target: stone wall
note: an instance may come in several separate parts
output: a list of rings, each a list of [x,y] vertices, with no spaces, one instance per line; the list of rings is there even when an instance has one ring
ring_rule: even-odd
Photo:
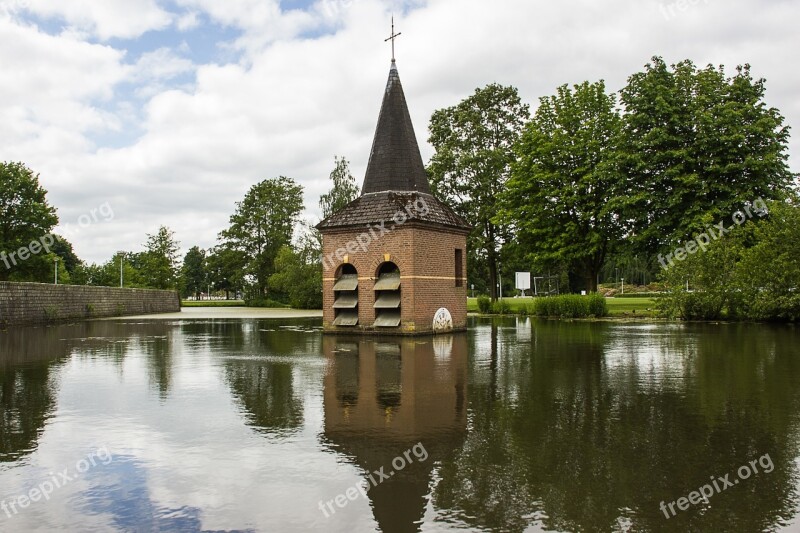
[[[180,300],[176,291],[162,291],[156,290],[26,283],[0,282],[0,328],[14,326],[31,325],[70,320],[132,315],[176,312],[180,310]]]

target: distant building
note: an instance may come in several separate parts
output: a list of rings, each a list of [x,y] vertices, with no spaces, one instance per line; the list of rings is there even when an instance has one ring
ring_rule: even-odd
[[[393,59],[369,161],[360,197],[316,226],[323,234],[323,325],[326,332],[365,332],[404,334],[420,334],[466,329],[466,238],[472,228],[449,207],[432,196],[396,65]]]

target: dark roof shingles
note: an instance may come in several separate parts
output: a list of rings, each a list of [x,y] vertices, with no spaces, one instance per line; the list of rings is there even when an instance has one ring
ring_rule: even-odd
[[[377,125],[369,161],[362,189],[363,194],[385,191],[414,191],[430,193],[430,188],[397,69],[393,61]]]
[[[446,227],[467,231],[473,228],[449,207],[430,194],[430,188],[396,66],[393,61],[376,130],[361,196],[317,225],[319,230],[374,225],[401,220]]]
[[[428,193],[388,191],[379,193],[367,194],[358,198],[339,211],[318,224],[316,228],[323,230],[358,226],[379,225],[383,222],[404,223],[414,222],[454,228],[468,231],[472,227],[448,206]]]

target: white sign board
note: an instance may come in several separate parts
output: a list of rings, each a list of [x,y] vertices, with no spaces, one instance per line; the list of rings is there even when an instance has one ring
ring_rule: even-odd
[[[531,277],[530,272],[515,272],[516,288],[518,290],[531,290]]]

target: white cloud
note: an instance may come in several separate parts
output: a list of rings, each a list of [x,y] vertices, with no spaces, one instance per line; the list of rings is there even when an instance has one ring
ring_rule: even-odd
[[[134,67],[134,78],[139,80],[160,79],[168,79],[187,72],[191,71],[194,67],[191,61],[176,54],[169,48],[164,47],[151,52],[142,54]]]
[[[90,33],[100,39],[105,40],[116,37],[123,38],[135,38],[151,30],[163,29],[172,22],[172,16],[166,11],[159,7],[155,0],[139,0],[135,1],[125,0],[75,0],[63,1],[41,0],[25,0],[26,10],[41,17],[63,19],[68,25]]]
[[[397,43],[399,68],[424,158],[431,156],[426,127],[433,110],[456,103],[490,81],[514,85],[532,106],[562,84],[605,78],[610,89],[618,89],[655,54],[672,63],[689,57],[699,65],[724,63],[732,75],[737,63],[752,63],[755,77],[767,77],[767,100],[795,124],[800,118],[800,104],[795,100],[800,74],[787,67],[788,50],[798,49],[800,38],[792,26],[800,14],[800,4],[748,0],[702,2],[667,19],[656,2],[571,0],[546,4],[523,1],[434,0],[411,9],[377,0],[319,0],[308,12],[282,11],[274,0],[243,0],[220,3],[209,0],[179,0],[182,11],[169,14],[150,1],[136,14],[79,1],[68,10],[77,30],[52,37],[16,20],[0,20],[0,141],[3,159],[24,160],[39,172],[65,224],[108,200],[115,208],[115,221],[90,227],[72,238],[80,257],[102,262],[119,248],[136,249],[162,223],[174,228],[184,248],[213,245],[238,199],[257,181],[283,174],[304,184],[309,217],[316,213],[318,196],[327,189],[334,154],[348,156],[357,179],[363,178],[389,64],[388,19],[394,8],[401,37]],[[152,46],[131,65],[125,51],[86,42],[80,31],[96,35],[129,34],[172,22],[175,28],[201,33],[208,22],[238,29],[234,43],[214,43],[213,47],[238,46],[242,60],[229,64],[192,64],[176,29],[173,44]],[[121,91],[123,82],[132,83],[139,101]],[[197,78],[188,86],[184,75],[193,73]],[[792,153],[796,155],[800,144],[792,140]]]
[[[199,16],[197,12],[189,12],[184,14],[179,17],[176,23],[176,27],[181,31],[185,31],[190,30],[195,28],[200,25],[200,20]]]

